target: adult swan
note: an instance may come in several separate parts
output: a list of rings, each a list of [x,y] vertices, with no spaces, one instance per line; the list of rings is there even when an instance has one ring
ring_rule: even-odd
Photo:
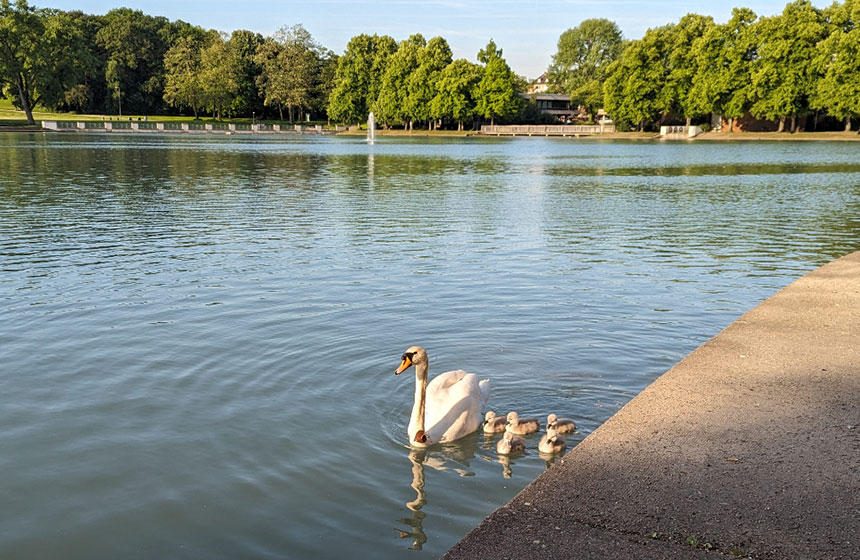
[[[397,376],[414,364],[416,381],[414,403],[407,431],[411,445],[418,447],[425,447],[432,444],[454,441],[475,431],[481,426],[482,420],[481,410],[485,407],[489,393],[489,379],[479,380],[476,375],[460,370],[446,372],[438,375],[428,385],[428,358],[426,350],[418,346],[412,346],[406,350],[402,356],[400,365],[395,372]]]

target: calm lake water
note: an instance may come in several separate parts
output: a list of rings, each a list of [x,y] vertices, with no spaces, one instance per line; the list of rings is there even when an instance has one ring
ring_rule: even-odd
[[[2,134],[0,143],[0,558],[23,558],[421,558],[438,556],[548,467],[532,438],[527,455],[500,464],[493,439],[476,436],[420,453],[410,452],[405,433],[414,390],[413,375],[393,376],[402,351],[414,343],[428,348],[431,375],[458,367],[491,378],[490,408],[543,417],[551,411],[578,421],[568,447],[583,439],[655,378],[753,306],[805,272],[860,247],[860,143],[636,143],[538,139],[380,139],[373,147],[356,138],[271,138]]]

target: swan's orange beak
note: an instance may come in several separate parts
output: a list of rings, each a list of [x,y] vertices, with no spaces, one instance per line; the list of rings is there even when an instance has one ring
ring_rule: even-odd
[[[398,375],[407,369],[412,365],[412,361],[408,356],[404,355],[401,362],[400,366],[395,370],[395,375]]]

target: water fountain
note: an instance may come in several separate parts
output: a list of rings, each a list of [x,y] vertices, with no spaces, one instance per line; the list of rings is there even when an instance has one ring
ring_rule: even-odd
[[[375,119],[372,110],[369,114],[367,124],[367,137],[366,139],[369,144],[373,144],[375,140]]]

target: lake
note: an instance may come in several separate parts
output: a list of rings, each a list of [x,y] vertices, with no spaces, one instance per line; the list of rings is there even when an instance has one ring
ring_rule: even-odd
[[[500,462],[493,439],[477,434],[451,444],[411,452],[405,434],[413,399],[414,375],[393,376],[403,350],[414,343],[428,348],[431,376],[450,369],[465,369],[491,379],[490,409],[544,417],[552,411],[578,422],[569,450],[663,372],[752,307],[809,270],[860,247],[860,142],[670,143],[557,139],[381,138],[372,146],[355,137],[246,137],[7,133],[0,135],[0,492],[0,558],[428,558],[437,557],[553,463],[537,454],[534,435],[524,456]]]

